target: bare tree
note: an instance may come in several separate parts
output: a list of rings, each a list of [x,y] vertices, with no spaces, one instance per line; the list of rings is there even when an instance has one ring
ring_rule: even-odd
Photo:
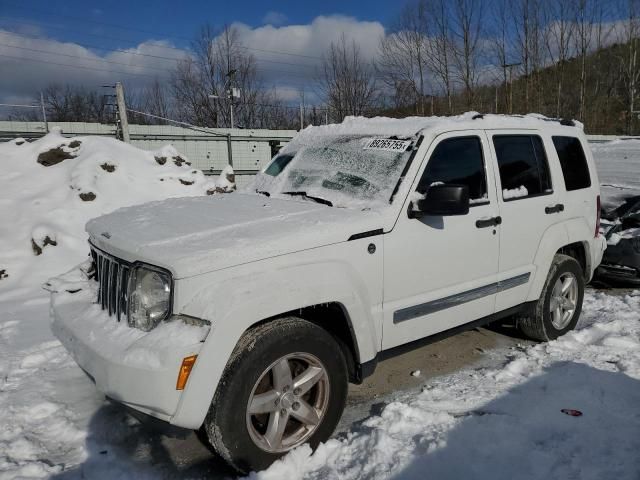
[[[203,126],[216,127],[229,126],[231,122],[231,102],[233,102],[236,125],[252,126],[265,120],[267,110],[261,110],[260,105],[275,101],[272,92],[265,91],[262,87],[254,58],[241,43],[237,29],[232,26],[226,26],[218,33],[209,26],[204,26],[192,46],[193,55],[181,61],[174,72],[171,81],[171,85],[177,113],[181,119]],[[233,88],[239,95],[239,99],[230,94]]]
[[[575,27],[573,20],[573,15],[566,1],[562,0],[547,0],[546,6],[547,22],[544,38],[546,48],[550,62],[555,65],[554,74],[555,74],[556,94],[555,116],[559,118],[563,116],[563,107],[562,103],[565,69],[567,61],[570,57]]]
[[[451,70],[452,56],[451,52],[453,44],[451,34],[450,13],[448,9],[446,0],[434,0],[429,5],[428,13],[430,19],[429,36],[429,40],[427,44],[427,62],[431,71],[433,72],[441,85],[447,102],[447,111],[450,115],[453,111],[452,101],[453,91]]]
[[[102,99],[102,95],[96,91],[68,85],[64,86],[56,84],[51,84],[44,89],[43,94],[47,117],[51,121],[68,121],[99,122],[103,120],[104,106]]]
[[[144,88],[142,94],[142,104],[145,111],[157,116],[168,117],[170,116],[168,94],[165,86],[156,78],[152,83]]]
[[[494,32],[492,37],[491,48],[495,65],[501,68],[502,74],[504,112],[508,112],[512,110],[508,88],[508,80],[507,71],[508,59],[510,52],[509,19],[507,7],[508,0],[496,0],[493,4],[492,16],[496,19]],[[498,91],[496,86],[496,104],[495,106],[496,114],[499,110],[498,95]]]
[[[576,32],[575,36],[576,52],[580,59],[579,100],[578,119],[583,121],[585,116],[586,84],[587,80],[587,56],[590,52],[593,38],[594,30],[595,3],[591,0],[576,0],[575,15]]]
[[[480,57],[480,40],[482,32],[482,6],[479,0],[455,0],[452,15],[454,25],[453,32],[454,39],[453,48],[457,77],[464,87],[467,109],[473,108],[474,94],[478,79],[478,68]]]
[[[355,41],[348,42],[344,34],[338,42],[331,44],[328,51],[323,57],[321,75],[319,81],[321,91],[331,112],[337,116],[339,121],[347,115],[364,115],[373,107],[377,99],[378,93],[373,71],[374,66],[363,58],[359,48]]]
[[[426,0],[417,0],[405,5],[393,27],[392,32],[382,38],[380,44],[380,55],[377,66],[385,83],[394,90],[394,97],[396,106],[415,105],[416,113],[425,115],[425,86],[427,82],[426,44],[428,31],[427,20]]]
[[[531,53],[530,48],[532,5],[532,0],[515,0],[512,3],[512,11],[513,23],[515,27],[515,38],[519,51],[520,63],[522,67],[524,90],[524,110],[528,112],[529,108],[530,93]]]
[[[626,52],[625,56],[620,58],[621,76],[628,110],[626,115],[627,121],[627,134],[632,135],[634,123],[633,120],[635,114],[637,89],[640,78],[640,67],[638,64],[638,55],[639,51],[638,38],[640,35],[640,0],[627,0],[625,5],[627,12],[627,16],[623,25],[623,32],[626,42],[625,48]]]

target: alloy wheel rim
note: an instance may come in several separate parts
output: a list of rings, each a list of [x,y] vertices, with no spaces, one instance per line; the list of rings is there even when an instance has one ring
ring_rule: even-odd
[[[561,330],[567,327],[574,316],[577,307],[578,291],[578,283],[577,279],[573,273],[566,272],[557,279],[552,291],[550,302],[550,306],[551,323],[557,330]]]
[[[326,369],[320,360],[312,354],[297,352],[282,357],[273,363],[262,373],[253,387],[246,407],[246,425],[251,438],[255,445],[269,453],[278,453],[287,451],[307,441],[319,427],[328,407],[330,388]]]

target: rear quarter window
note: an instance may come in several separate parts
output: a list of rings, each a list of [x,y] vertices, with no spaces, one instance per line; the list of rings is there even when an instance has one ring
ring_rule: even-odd
[[[555,149],[559,158],[566,188],[567,191],[572,191],[591,187],[591,182],[589,170],[587,162],[582,145],[579,139],[575,137],[561,136],[553,136],[552,138]]]

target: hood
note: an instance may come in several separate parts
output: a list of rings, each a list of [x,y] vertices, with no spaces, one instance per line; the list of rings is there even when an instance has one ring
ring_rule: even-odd
[[[380,212],[330,207],[310,201],[267,197],[254,194],[232,194],[170,199],[121,209],[88,222],[86,229],[95,246],[127,261],[142,261],[169,269],[176,278],[183,278],[275,256],[318,247],[348,240],[351,235],[384,227]]]

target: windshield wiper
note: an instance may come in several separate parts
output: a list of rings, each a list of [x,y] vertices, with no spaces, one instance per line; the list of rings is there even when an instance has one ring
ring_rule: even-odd
[[[299,196],[315,201],[318,203],[326,205],[332,207],[333,205],[331,201],[318,197],[308,195],[306,192],[302,191],[291,191],[287,192],[282,192],[284,195]]]
[[[270,197],[270,193],[266,191],[257,190],[256,188],[255,192],[262,195],[269,197]]]

